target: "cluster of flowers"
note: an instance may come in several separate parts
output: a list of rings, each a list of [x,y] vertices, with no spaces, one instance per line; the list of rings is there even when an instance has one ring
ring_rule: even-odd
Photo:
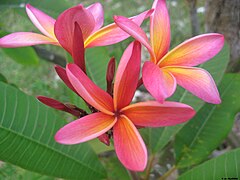
[[[178,84],[206,102],[217,104],[221,102],[214,80],[208,72],[200,68],[194,67],[210,59],[220,51],[224,43],[224,38],[221,34],[211,33],[197,36],[186,41],[169,51],[170,41],[170,24],[168,12],[165,0],[155,0],[151,9],[131,18],[119,16],[114,16],[115,23],[102,27],[104,19],[103,8],[99,2],[86,7],[79,5],[66,10],[55,20],[41,11],[28,4],[26,10],[29,17],[34,24],[44,35],[30,32],[19,32],[10,34],[0,39],[0,47],[17,47],[41,44],[51,44],[61,46],[72,56],[74,63],[68,64],[66,69],[55,65],[56,72],[69,88],[85,100],[92,113],[88,114],[83,110],[73,105],[65,104],[53,99],[42,96],[37,97],[40,101],[49,106],[72,114],[79,118],[59,130],[54,137],[56,141],[63,144],[78,144],[96,138],[108,145],[110,143],[109,138],[113,138],[116,154],[123,165],[130,170],[141,171],[145,169],[147,162],[147,150],[143,140],[138,132],[138,128],[145,127],[158,127],[171,126],[185,122],[193,117],[196,113],[191,106],[177,102],[164,101],[173,94]],[[105,91],[100,88],[87,76],[84,57],[85,48],[115,44],[130,36],[136,39],[126,49],[121,58],[118,68],[115,74],[115,61],[113,57],[109,62],[106,75],[107,83],[107,90]],[[141,102],[134,104],[130,104],[137,88],[143,84],[156,101]],[[142,78],[139,78],[141,67],[141,44],[146,47],[150,55],[150,60],[145,62],[142,69]],[[140,26],[144,20],[150,17],[150,42]]]

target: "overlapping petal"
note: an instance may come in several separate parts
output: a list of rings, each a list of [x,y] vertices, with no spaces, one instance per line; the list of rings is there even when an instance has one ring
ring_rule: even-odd
[[[83,36],[84,41],[93,31],[95,27],[95,20],[92,14],[81,5],[77,5],[79,6],[72,7],[60,14],[55,23],[54,31],[57,38],[59,42],[65,50],[66,49],[71,55],[72,53],[72,47],[74,35],[73,36],[74,32],[75,21],[80,26]]]
[[[29,46],[43,44],[48,44],[59,45],[57,41],[55,40],[40,34],[29,32],[17,32],[5,36],[1,38],[0,39],[0,47],[7,48],[11,48]]]
[[[166,4],[166,0],[155,0],[152,7],[154,10],[154,11],[150,17],[150,32],[151,44],[154,50],[155,55],[158,62],[166,53],[167,53],[170,45],[171,34],[170,29],[170,21],[168,12]]]
[[[76,144],[90,140],[99,136],[111,129],[116,122],[116,121],[115,117],[104,114],[100,112],[99,113],[95,113],[84,117],[74,121],[68,124],[63,127],[56,133],[55,138],[56,141],[62,144]]]
[[[87,76],[77,65],[73,64],[68,64],[66,70],[68,78],[74,88],[82,98],[94,107],[100,111],[107,114],[112,115],[113,115],[113,101],[111,96],[91,81]]]
[[[155,59],[155,55],[149,42],[147,36],[144,31],[140,28],[140,26],[135,23],[131,20],[125,17],[121,16],[114,16],[114,20],[117,25],[123,30],[133,37],[134,38],[143,44],[148,50],[151,55],[152,58],[150,59]]]
[[[85,47],[102,46],[104,46],[114,44],[119,42],[122,41],[130,36],[130,35],[117,26],[115,23],[113,23],[111,24],[106,26],[100,29],[94,33],[90,35],[86,41],[85,42]],[[148,10],[136,16],[129,18],[130,19],[138,25],[140,26],[142,24],[143,20],[149,17],[153,11],[154,10]]]
[[[125,51],[120,61],[116,75],[114,86],[113,96],[114,98],[114,110],[118,110],[126,106],[131,102],[134,95],[135,91],[136,90],[139,77],[141,61],[141,45],[138,41],[134,41],[136,42],[131,43]]]
[[[156,127],[171,126],[186,122],[188,120],[192,118],[195,114],[195,112],[193,108],[185,104],[180,103],[176,102],[168,102],[166,101],[162,104],[156,101],[150,101],[146,102],[142,102],[130,105],[123,109],[122,110],[121,112],[129,118],[135,125],[147,127]]]
[[[208,60],[215,56],[222,48],[224,44],[224,36],[220,34],[214,33],[208,33],[210,34],[205,34],[194,37],[184,42],[173,49],[167,54],[162,59],[159,63],[160,68],[161,67],[168,66],[196,66],[203,63]]]
[[[84,72],[86,72],[85,61],[84,52],[85,54],[84,43],[82,32],[80,27],[77,22],[75,22],[74,31],[74,35],[72,49],[72,56],[75,64],[79,66]]]
[[[27,4],[26,7],[26,11],[29,17],[35,26],[45,35],[51,38],[56,40],[55,34],[54,33],[54,29],[55,19],[54,19],[38,9],[34,7],[29,4]]]
[[[143,140],[142,139],[138,131],[131,121],[126,117],[122,116],[120,117],[119,117],[116,123],[113,128],[114,148],[115,146],[116,153],[119,159],[124,166],[129,169],[135,171],[142,171],[145,169],[147,162],[147,150]]]
[[[95,26],[93,32],[94,32],[102,27],[104,22],[104,13],[103,8],[101,4],[102,3],[96,2],[98,3],[95,3],[91,5],[86,8],[93,16],[95,20]]]
[[[172,74],[165,70],[160,68],[152,62],[148,61],[149,62],[145,62],[143,67],[142,76],[144,85],[146,88],[155,99],[161,103],[163,103],[166,98],[171,96],[174,92],[176,88],[176,81]]]
[[[78,94],[72,85],[67,76],[66,70],[60,66],[56,65],[55,66],[55,71],[56,71],[58,75],[69,88],[77,94]]]
[[[211,75],[205,70],[200,68],[186,67],[177,66],[175,67],[166,67],[167,70],[171,72],[171,74],[173,74],[176,79],[177,83],[178,84],[189,91],[196,96],[202,99],[207,102],[215,104],[217,104],[221,103],[221,101],[218,90],[214,81]]]

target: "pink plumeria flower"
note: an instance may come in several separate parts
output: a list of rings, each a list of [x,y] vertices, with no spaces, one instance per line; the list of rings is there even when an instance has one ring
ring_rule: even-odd
[[[40,44],[52,44],[56,45],[61,46],[67,50],[72,55],[72,50],[74,27],[76,22],[78,24],[82,33],[82,37],[78,40],[79,42],[83,38],[84,47],[87,48],[95,46],[103,46],[117,43],[129,37],[127,33],[123,31],[114,23],[107,26],[103,27],[104,15],[103,9],[101,3],[95,3],[85,8],[81,5],[76,6],[68,9],[58,16],[57,21],[38,9],[34,7],[29,4],[26,5],[26,11],[30,19],[33,23],[43,34],[41,34],[30,32],[18,32],[10,34],[5,36],[0,39],[0,47],[9,48],[37,45]],[[144,19],[148,18],[152,11],[153,10],[148,10],[136,16],[129,18],[133,21],[140,26]]]
[[[203,69],[194,67],[207,61],[216,55],[222,48],[224,44],[224,39],[223,35],[215,33],[204,34],[192,38],[184,42],[168,52],[170,44],[170,24],[168,12],[165,0],[155,0],[152,7],[154,10],[150,17],[150,44],[144,31],[134,22],[124,17],[119,16],[115,16],[115,23],[125,31],[143,44],[148,50],[152,59],[144,64],[142,74],[143,82],[146,88],[156,100],[162,103],[166,98],[168,98],[176,91],[176,83],[186,89],[196,96],[209,103],[218,104],[221,102],[217,88],[213,79],[207,71]]]
[[[113,97],[93,83],[79,67],[75,64],[68,64],[66,68],[67,77],[74,88],[81,97],[88,103],[98,110],[98,112],[85,116],[66,125],[57,132],[55,136],[56,141],[63,144],[75,144],[84,142],[100,136],[111,130],[113,131],[114,146],[118,157],[122,164],[127,168],[134,171],[142,171],[145,169],[147,162],[147,150],[143,140],[140,135],[136,127],[136,126],[153,127],[170,126],[185,122],[194,116],[195,112],[190,106],[181,103],[173,102],[165,102],[162,104],[156,101],[142,102],[134,104],[130,104],[137,86],[140,71],[141,55],[141,44],[137,41],[130,44],[123,54],[116,74],[114,86]]]

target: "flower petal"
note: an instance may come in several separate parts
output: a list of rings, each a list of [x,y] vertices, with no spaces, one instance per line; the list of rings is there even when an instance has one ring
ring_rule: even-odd
[[[125,17],[121,16],[114,16],[114,20],[115,22],[119,27],[130,35],[138,41],[142,43],[148,50],[152,58],[150,59],[154,59],[155,57],[154,53],[150,44],[147,37],[146,33],[135,23],[131,20]]]
[[[86,41],[85,42],[85,47],[102,46],[110,45],[113,44],[117,43],[126,39],[130,36],[129,34],[125,32],[114,23],[111,24],[100,29],[94,33],[90,35]],[[152,10],[148,10],[136,16],[129,18],[130,19],[140,26],[142,24],[143,20],[149,17],[152,12]]]
[[[29,32],[17,32],[5,36],[1,38],[0,39],[0,47],[7,48],[11,48],[29,46],[41,44],[50,44],[59,45],[58,42],[53,39],[50,38],[40,34]]]
[[[104,22],[104,13],[103,8],[101,4],[102,3],[96,2],[98,3],[95,3],[91,5],[86,8],[93,16],[95,20],[95,27],[93,31],[94,32],[102,27]]]
[[[174,92],[176,88],[176,81],[172,74],[167,71],[163,69],[160,69],[158,66],[153,63],[148,61],[144,63],[143,69],[142,73],[143,83],[146,88],[155,99],[161,103],[163,103],[165,99],[171,96]]]
[[[121,112],[129,118],[135,125],[147,127],[156,127],[171,126],[186,122],[188,120],[192,118],[195,114],[195,112],[193,108],[187,105],[181,103],[175,102],[168,102],[166,101],[162,104],[156,101],[149,101],[147,102],[142,102],[130,105],[124,108]]]
[[[171,72],[176,79],[178,84],[189,91],[196,96],[202,99],[207,102],[215,104],[217,104],[221,103],[221,101],[218,90],[214,81],[211,75],[205,70],[200,68],[184,67],[167,67],[166,69]]]
[[[69,80],[65,69],[60,66],[56,65],[55,66],[55,71],[56,71],[58,75],[69,88],[77,94],[78,94],[76,90],[74,88]]]
[[[170,45],[171,34],[170,29],[170,21],[168,11],[166,4],[166,0],[155,0],[152,7],[154,10],[150,17],[150,35],[152,47],[154,48],[154,52],[157,60],[158,61],[167,53]]]
[[[69,81],[70,81],[74,88],[82,98],[94,107],[100,111],[110,115],[113,115],[113,101],[111,96],[91,81],[87,76],[77,65],[73,64],[68,64],[66,70]]]
[[[74,31],[74,35],[72,49],[72,56],[75,64],[79,66],[84,72],[86,72],[85,61],[84,53],[85,53],[83,37],[81,29],[77,22],[75,22]]]
[[[55,34],[59,42],[65,50],[66,49],[71,55],[72,53],[72,47],[73,41],[74,35],[73,37],[74,29],[74,25],[76,21],[80,27],[82,31],[84,41],[90,34],[91,34],[94,29],[95,25],[95,21],[93,15],[88,11],[81,5],[79,5],[68,9],[61,14],[60,15],[57,19],[54,28]]]
[[[142,139],[137,129],[136,128],[128,118],[124,116],[121,116],[117,121],[113,128],[114,148],[115,146],[116,153],[118,157],[121,162],[127,169],[135,171],[142,171],[145,169],[147,162],[147,150],[143,140]]]
[[[111,129],[116,122],[116,119],[112,116],[107,115],[100,112],[99,113],[95,113],[90,115],[85,116],[66,125],[57,132],[55,136],[55,140],[59,143],[64,144],[76,144],[84,142],[90,140],[99,136]]]
[[[203,63],[208,60],[215,56],[222,48],[224,44],[224,36],[220,34],[214,33],[208,33],[210,34],[205,34],[194,37],[184,42],[173,49],[167,54],[166,54],[163,58],[159,63],[160,68],[161,67],[168,66],[196,66]]]
[[[141,45],[138,41],[134,41],[136,42],[131,43],[125,51],[120,61],[116,75],[116,79],[115,77],[113,96],[114,98],[114,106],[115,110],[119,110],[127,105],[131,102],[137,87],[138,80],[140,71],[141,59]]]
[[[29,4],[27,4],[26,7],[26,11],[29,17],[35,26],[45,35],[51,38],[56,40],[57,41],[54,33],[54,29],[55,19],[54,19],[38,9],[34,7]]]

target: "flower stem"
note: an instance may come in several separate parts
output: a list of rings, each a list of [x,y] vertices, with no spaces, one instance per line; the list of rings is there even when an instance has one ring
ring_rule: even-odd
[[[166,180],[166,178],[170,176],[176,169],[176,168],[175,164],[172,168],[167,171],[164,175],[159,178],[159,180]]]
[[[134,171],[128,170],[132,178],[132,180],[139,180],[139,178],[136,172]]]
[[[144,179],[147,180],[149,179],[150,174],[153,164],[155,157],[154,153],[150,158],[149,161],[146,171],[146,174]]]

